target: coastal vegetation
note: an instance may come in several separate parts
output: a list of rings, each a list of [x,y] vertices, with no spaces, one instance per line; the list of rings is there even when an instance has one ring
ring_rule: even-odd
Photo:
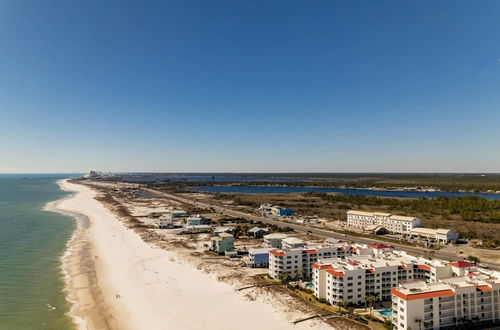
[[[253,208],[263,203],[270,203],[292,208],[298,214],[310,216],[316,215],[319,217],[334,220],[346,220],[346,212],[351,209],[370,211],[388,212],[401,215],[416,216],[422,219],[423,226],[431,228],[446,228],[456,231],[465,239],[476,239],[481,241],[481,248],[494,248],[500,245],[500,201],[481,198],[472,196],[460,197],[439,197],[432,199],[414,199],[392,198],[334,194],[319,192],[310,192],[308,193],[276,194],[213,194],[213,198],[223,200],[231,200],[233,204]]]
[[[455,197],[445,197],[409,199],[383,198],[370,196],[350,195],[335,195],[318,192],[305,193],[306,196],[315,196],[334,203],[342,203],[345,208],[350,208],[355,207],[359,208],[364,206],[383,207],[390,211],[408,212],[410,215],[416,212],[437,215],[441,215],[451,219],[456,218],[466,221],[472,221],[492,223],[500,223],[500,200],[489,200],[475,196]]]
[[[172,189],[183,189],[190,186],[225,185],[273,185],[296,186],[307,186],[341,188],[361,188],[427,190],[436,190],[456,192],[500,192],[500,174],[456,174],[450,173],[445,174],[385,173],[285,173],[279,174],[275,173],[235,174],[228,173],[226,174],[217,174],[213,180],[190,181],[184,180],[170,180],[165,175],[165,180],[156,182],[146,181],[142,182],[156,187],[163,185],[168,186]],[[133,182],[139,182],[136,177]],[[131,178],[122,178],[126,181]]]

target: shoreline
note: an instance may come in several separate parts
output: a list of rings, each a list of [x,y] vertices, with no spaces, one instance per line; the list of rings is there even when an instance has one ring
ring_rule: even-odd
[[[77,218],[77,222],[82,224],[80,230],[76,229],[68,244],[67,257],[62,260],[67,271],[68,300],[72,303],[71,313],[74,320],[83,320],[86,324],[79,329],[208,329],[249,329],[261,328],[277,330],[293,328],[300,329],[308,329],[313,326],[318,329],[335,329],[321,322],[304,323],[293,326],[291,320],[305,315],[298,311],[286,311],[270,296],[262,292],[250,291],[244,295],[236,292],[234,286],[217,280],[213,274],[204,273],[182,258],[174,249],[166,250],[146,242],[133,229],[128,227],[100,202],[94,199],[98,193],[87,186],[70,183],[65,179],[58,182],[61,189],[74,192],[73,194],[53,203],[49,207]],[[89,226],[84,228],[81,215],[87,218]],[[254,297],[248,300],[249,295]]]
[[[76,196],[77,192],[67,188],[62,184],[66,179],[56,181],[62,191],[70,192],[70,194],[58,200],[49,202],[44,208],[45,211],[58,213],[73,218],[76,224],[76,227],[66,245],[66,249],[61,257],[61,272],[65,283],[64,292],[66,299],[70,305],[70,310],[68,313],[74,324],[76,329],[81,330],[87,330],[95,328],[103,322],[100,310],[108,311],[108,307],[102,302],[102,292],[98,285],[96,277],[96,266],[92,256],[93,248],[88,235],[90,224],[90,220],[86,215],[66,209],[62,205]],[[102,329],[115,329],[110,327],[105,327]]]

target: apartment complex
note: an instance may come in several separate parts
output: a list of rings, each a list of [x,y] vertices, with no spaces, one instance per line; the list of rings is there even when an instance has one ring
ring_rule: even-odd
[[[269,276],[275,279],[280,279],[285,274],[287,274],[289,278],[311,278],[311,265],[324,258],[341,258],[352,253],[352,246],[337,245],[339,246],[331,246],[303,247],[287,249],[276,249],[269,251]]]
[[[452,329],[468,327],[485,328],[500,323],[500,272],[469,272],[466,276],[446,278],[434,283],[426,283],[421,281],[406,283],[392,289],[392,321],[395,329]]]
[[[325,299],[333,305],[341,301],[353,304],[364,304],[366,296],[374,296],[379,300],[391,300],[391,289],[396,287],[399,283],[416,280],[430,282],[436,282],[440,279],[456,276],[464,276],[476,267],[472,264],[462,261],[450,263],[437,260],[430,260],[409,255],[402,251],[395,252],[382,245],[371,245],[372,253],[359,254],[355,252],[343,259],[339,258],[324,259],[312,265],[312,281],[314,285],[314,293],[316,297]],[[366,253],[370,251],[365,249]]]
[[[282,246],[282,241],[288,237],[288,235],[280,233],[274,233],[263,236],[264,240],[264,247],[275,248],[281,248]]]
[[[397,215],[393,215],[389,213],[375,212],[369,212],[351,210],[347,212],[347,220],[348,226],[353,228],[364,229],[370,226],[382,226],[391,232],[401,234],[410,234],[412,228],[420,226],[420,219],[415,217],[410,217]]]
[[[442,243],[447,243],[454,240],[458,240],[458,234],[448,229],[441,229],[419,228],[413,228],[410,233],[411,238],[420,239],[434,241]]]

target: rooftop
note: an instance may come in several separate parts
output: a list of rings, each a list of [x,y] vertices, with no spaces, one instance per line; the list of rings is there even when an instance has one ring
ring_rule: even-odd
[[[287,243],[288,244],[303,244],[304,242],[304,241],[295,237],[288,237],[284,239],[283,238],[283,242]]]
[[[453,262],[451,262],[448,264],[454,267],[461,268],[465,268],[474,267],[474,264],[461,260]]]
[[[269,230],[267,228],[254,227],[248,230],[250,232],[267,231]]]
[[[443,283],[439,282],[435,283],[427,283],[423,281],[415,281],[406,283],[396,288],[392,288],[391,291],[392,294],[397,296],[402,299],[407,300],[413,300],[424,299],[447,296],[451,296],[455,294],[453,288],[448,284]]]
[[[419,218],[406,216],[398,215],[392,215],[388,218],[392,220],[409,221],[413,221]]]
[[[266,235],[265,234],[264,238],[269,239],[284,239],[288,237],[288,235],[280,233],[274,233]]]
[[[361,215],[366,216],[372,216],[375,214],[372,212],[360,211],[354,210],[351,210],[347,211],[347,214]]]
[[[251,254],[261,254],[268,253],[272,250],[275,250],[272,248],[259,248],[255,249],[251,249],[248,251],[250,255]]]

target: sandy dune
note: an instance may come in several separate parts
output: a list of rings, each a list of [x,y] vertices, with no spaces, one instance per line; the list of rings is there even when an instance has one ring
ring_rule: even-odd
[[[180,261],[174,252],[154,247],[146,243],[132,230],[128,229],[106,208],[99,202],[94,199],[95,192],[84,186],[63,181],[59,182],[63,189],[77,192],[72,197],[62,200],[53,206],[58,210],[86,215],[90,222],[90,226],[80,228],[71,244],[73,249],[71,257],[66,260],[69,277],[69,292],[76,302],[73,312],[75,316],[84,320],[87,328],[92,329],[192,329],[301,329],[332,329],[321,322],[312,323],[306,322],[293,327],[291,320],[302,315],[289,315],[270,304],[267,299],[247,300],[230,285],[219,282],[212,276],[198,270],[188,263]]]

